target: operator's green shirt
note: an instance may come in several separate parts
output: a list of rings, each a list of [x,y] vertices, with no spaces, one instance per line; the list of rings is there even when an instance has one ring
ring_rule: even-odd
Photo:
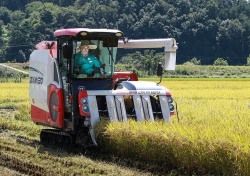
[[[87,74],[88,75],[92,74],[94,70],[94,66],[98,68],[100,68],[102,64],[101,61],[98,60],[94,55],[90,54],[88,54],[88,55],[84,57],[81,53],[80,51],[79,53],[77,53],[74,57],[74,63],[75,61],[74,65],[75,67],[79,67],[80,66],[81,71],[83,74]]]

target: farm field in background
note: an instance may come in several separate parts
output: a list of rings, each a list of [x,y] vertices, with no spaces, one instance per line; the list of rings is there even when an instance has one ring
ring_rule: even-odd
[[[172,168],[182,172],[188,173],[234,175],[250,175],[250,142],[249,138],[250,130],[250,79],[226,79],[222,78],[214,79],[207,78],[199,79],[185,79],[171,78],[163,80],[161,84],[169,88],[178,104],[178,108],[180,123],[174,115],[172,122],[166,125],[161,123],[135,123],[132,121],[128,123],[108,123],[101,131],[98,138],[109,152],[118,152],[118,156],[143,161],[147,164],[153,163]],[[12,134],[25,136],[30,139],[38,139],[39,132],[42,127],[34,125],[31,121],[29,115],[28,86],[28,80],[25,79],[23,83],[0,83],[0,128]],[[10,145],[14,148],[19,148],[26,147],[12,140],[1,137],[0,144],[0,159],[6,151],[8,156],[14,157],[6,146]],[[50,168],[45,167],[39,157],[45,157],[36,149],[29,149],[34,153],[39,152],[37,164],[50,173]],[[92,170],[93,173],[106,175],[110,172],[114,172],[111,168],[103,171],[101,167],[96,173]],[[53,172],[57,174],[70,173],[65,167],[64,169]],[[7,111],[13,108],[19,111],[11,116]],[[143,80],[159,82],[158,78],[142,79]],[[71,159],[73,163],[77,163],[78,159]],[[56,159],[51,160],[51,158],[47,157],[49,163]],[[10,165],[2,166],[16,169]],[[21,160],[21,153],[19,158],[14,158],[19,161]],[[133,175],[134,171],[126,171]],[[83,170],[81,171],[88,173],[90,171]],[[171,171],[170,176],[176,173]],[[61,161],[60,156],[55,157]],[[69,169],[74,173],[74,168]],[[67,154],[65,157],[72,157]],[[67,162],[62,159],[62,163]],[[76,165],[80,167],[80,162]],[[125,171],[121,169],[121,174]],[[27,161],[24,157],[23,161]],[[80,156],[73,156],[77,158]]]

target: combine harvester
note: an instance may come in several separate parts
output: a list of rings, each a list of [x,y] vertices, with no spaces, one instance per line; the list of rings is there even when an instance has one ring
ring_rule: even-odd
[[[165,70],[175,70],[177,44],[174,38],[161,39],[127,40],[121,31],[113,29],[98,29],[76,28],[74,29],[62,29],[54,32],[55,41],[43,41],[36,45],[37,50],[34,50],[30,56],[30,75],[29,73],[30,85],[31,117],[34,123],[46,126],[53,128],[41,130],[40,139],[42,144],[48,144],[52,145],[57,143],[68,144],[79,144],[88,147],[97,145],[93,128],[102,118],[106,118],[112,121],[126,121],[130,118],[138,121],[149,120],[162,119],[166,122],[170,121],[171,117],[175,111],[171,94],[169,90],[158,83],[143,81],[138,81],[137,73],[131,72],[115,72],[115,66],[117,50],[121,48],[164,48],[165,55],[164,66]],[[79,46],[83,40],[91,42],[94,48],[93,53],[101,62],[105,64],[104,68],[95,68],[91,75],[86,75],[76,70],[75,55],[79,50]],[[162,76],[162,66],[159,62],[157,70],[158,76]]]

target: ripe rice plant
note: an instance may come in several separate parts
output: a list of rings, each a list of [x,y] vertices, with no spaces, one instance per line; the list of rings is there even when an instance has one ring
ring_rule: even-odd
[[[28,80],[24,79],[22,83],[0,83],[0,129],[6,129],[12,131],[12,133],[16,133],[21,134],[25,136],[29,136],[33,138],[38,138],[38,136],[42,127],[40,126],[35,125],[31,120],[30,115],[30,109],[28,84]],[[9,115],[6,114],[8,113]]]
[[[249,138],[250,130],[250,80],[230,80],[222,79],[218,81],[212,79],[207,81],[199,81],[189,79],[180,81],[163,81],[162,84],[169,88],[178,103],[178,109],[181,120],[179,124],[174,116],[171,124],[165,124],[161,122],[154,123],[146,122],[136,123],[132,121],[125,123],[108,123],[103,131],[99,133],[99,139],[104,146],[108,149],[126,157],[132,157],[140,160],[146,163],[152,163],[164,166],[171,166],[176,167],[186,172],[191,173],[195,172],[200,174],[231,175],[250,175],[250,142]],[[100,125],[102,129],[103,124]]]
[[[14,108],[12,107],[16,105],[16,103],[24,102],[28,102],[29,98],[28,81],[27,79],[24,79],[22,83],[13,83],[9,82],[5,83],[0,83],[0,108]]]

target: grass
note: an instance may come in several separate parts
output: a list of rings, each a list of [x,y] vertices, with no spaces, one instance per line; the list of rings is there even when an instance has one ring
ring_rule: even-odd
[[[204,65],[196,65],[190,64],[186,65],[185,64],[181,65],[176,65],[176,69],[172,71],[168,71],[163,74],[163,77],[168,78],[166,77],[177,78],[250,78],[250,66],[224,66]],[[116,70],[124,70],[122,71],[129,70],[134,70],[139,73],[140,77],[146,77],[144,78],[151,77],[155,75],[156,75],[156,68],[151,70],[153,71],[151,73],[149,70],[142,67],[136,67],[136,65],[131,66],[133,65],[128,66],[127,64],[116,64]]]
[[[187,78],[250,78],[250,66],[223,66],[203,65],[177,65],[176,68],[176,70],[172,71],[168,71],[165,76],[170,77],[176,78],[180,77]]]

